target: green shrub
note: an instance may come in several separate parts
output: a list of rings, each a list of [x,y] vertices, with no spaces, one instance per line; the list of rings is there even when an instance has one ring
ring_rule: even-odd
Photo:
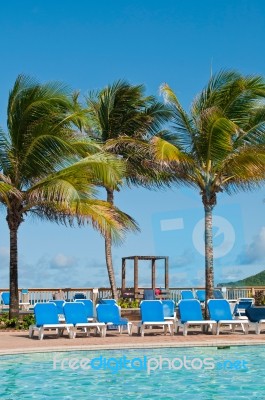
[[[122,308],[138,308],[139,306],[140,301],[139,300],[125,299],[121,299],[119,300],[118,301],[118,305]]]
[[[33,314],[29,314],[25,315],[22,317],[9,319],[9,317],[8,313],[3,313],[0,317],[0,329],[4,329],[11,328],[19,330],[22,329],[28,329],[31,324],[34,324],[35,320]]]
[[[34,324],[35,322],[34,314],[28,314],[24,316],[22,320],[23,324],[23,329],[28,329],[30,325]]]

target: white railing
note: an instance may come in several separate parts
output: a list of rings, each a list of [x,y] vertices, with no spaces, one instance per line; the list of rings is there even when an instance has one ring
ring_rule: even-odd
[[[19,289],[20,302],[29,302],[32,307],[35,303],[42,302],[47,302],[53,299],[55,294],[60,289],[56,288],[34,288],[26,290]],[[223,293],[224,297],[230,300],[236,300],[242,298],[254,297],[255,291],[259,290],[263,290],[265,293],[265,286],[252,288],[253,287],[241,287],[235,288],[233,287],[219,288]],[[65,288],[61,289],[65,299],[72,302],[76,293],[82,293],[89,299],[93,299],[93,288]],[[169,288],[170,298],[177,302],[181,299],[181,291],[184,290],[190,289],[194,291],[194,293],[199,289],[205,289],[203,288],[175,288]],[[97,288],[96,291],[98,291],[98,298],[112,298],[111,290],[108,288]],[[0,289],[0,293],[9,290],[6,288]],[[119,296],[121,294],[120,288],[118,289]],[[143,288],[139,288],[139,291],[144,289]]]

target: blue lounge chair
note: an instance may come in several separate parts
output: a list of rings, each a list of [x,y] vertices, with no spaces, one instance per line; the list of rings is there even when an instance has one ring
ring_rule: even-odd
[[[97,320],[107,325],[107,327],[116,328],[116,326],[120,333],[122,333],[124,327],[125,328],[126,328],[129,335],[133,334],[132,333],[132,323],[128,321],[129,320],[125,318],[121,318],[120,314],[120,310],[117,304],[98,304],[96,307],[97,316]]]
[[[166,335],[167,331],[168,329],[172,336],[173,334],[173,320],[166,320],[164,316],[163,303],[159,300],[143,300],[140,305],[141,321],[138,325],[138,334],[141,334],[141,336],[144,336],[144,332],[146,327],[158,326],[162,326]]]
[[[212,299],[208,301],[208,307],[211,319],[217,321],[217,335],[218,335],[222,326],[229,326],[234,332],[234,330],[237,325],[241,327],[244,333],[247,334],[248,332],[248,321],[246,320],[234,319],[233,318],[231,311],[230,306],[227,300],[223,299]]]
[[[151,289],[144,289],[143,298],[143,300],[154,300],[156,299],[155,294],[155,290]]]
[[[206,327],[206,329],[211,328],[213,333],[217,332],[216,331],[216,320],[204,320],[201,307],[199,300],[195,299],[189,299],[185,300],[181,300],[178,305],[180,317],[178,321],[177,328],[177,333],[180,327],[183,328],[183,335],[186,336],[188,332],[188,328],[191,326],[201,326],[202,331]]]
[[[117,305],[117,303],[115,299],[100,299],[99,302],[99,304],[106,304],[113,305],[113,304]]]
[[[64,322],[65,320],[64,312],[63,307],[65,303],[65,300],[50,300],[50,302],[54,303],[56,306],[58,314],[59,320],[60,322]]]
[[[83,329],[81,330],[89,336],[89,329],[94,329],[96,333],[98,331],[102,337],[106,336],[106,327],[104,323],[96,322],[88,322],[87,318],[87,314],[85,306],[82,302],[66,302],[63,307],[66,323],[73,324],[74,328],[74,332],[73,337],[76,337],[76,332],[77,334],[78,329]]]
[[[63,334],[63,332],[66,328],[69,338],[73,338],[73,324],[60,323],[57,309],[56,305],[52,303],[37,303],[34,307],[34,312],[36,324],[29,326],[29,336],[31,339],[34,335],[34,331],[38,332],[38,337],[41,341],[43,339],[45,330],[53,330],[55,329],[58,336]]]
[[[88,299],[76,299],[75,302],[80,302],[84,304],[85,306],[87,318],[88,319],[86,320],[91,322],[95,320],[94,313],[94,306],[92,300]]]
[[[182,290],[181,293],[181,299],[183,300],[190,299],[194,299],[194,295],[192,290]]]
[[[241,298],[243,299],[238,299],[238,300],[233,311],[233,315],[238,319],[247,319],[246,313],[246,309],[250,308],[253,304],[254,303],[254,299],[252,298]]]
[[[197,290],[196,293],[197,299],[202,303],[204,303],[206,299],[206,291],[204,290]]]
[[[224,297],[222,291],[218,289],[214,289],[213,291],[213,295],[214,299],[224,299]]]
[[[249,320],[249,326],[250,328],[254,326],[256,333],[256,334],[260,334],[261,330],[264,330],[265,328],[265,327],[262,329],[262,324],[265,324],[265,308],[263,307],[250,307],[246,309],[246,315]]]
[[[176,323],[177,321],[175,307],[175,302],[172,300],[161,300],[163,306],[164,318],[166,320],[173,321],[174,328],[176,328]]]
[[[3,303],[1,308],[7,308],[8,310],[10,303],[10,292],[3,292],[1,293],[2,301]],[[18,306],[25,310],[28,310],[30,303],[28,302],[24,302],[20,301]],[[23,289],[22,292],[23,294]]]
[[[3,303],[1,308],[4,309],[2,308],[7,308],[8,310],[10,303],[10,293],[8,292],[2,292],[1,295],[2,299],[2,303]]]
[[[87,298],[84,293],[75,293],[74,298],[73,296],[74,301],[78,299],[86,299]]]

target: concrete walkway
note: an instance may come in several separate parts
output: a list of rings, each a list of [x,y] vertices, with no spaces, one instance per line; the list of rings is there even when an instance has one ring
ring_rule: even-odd
[[[256,335],[251,333],[247,335],[237,332],[234,333],[228,332],[223,333],[218,336],[210,334],[203,334],[199,332],[194,332],[190,333],[185,338],[181,333],[171,336],[162,334],[161,330],[155,329],[145,334],[143,338],[134,333],[132,337],[125,333],[121,334],[108,330],[106,338],[91,335],[90,337],[80,336],[72,340],[65,336],[58,338],[52,333],[46,337],[41,341],[35,337],[31,340],[28,336],[28,331],[20,331],[0,332],[0,354],[8,354],[34,352],[80,350],[135,348],[173,347],[209,346],[250,345],[265,345],[265,334]]]

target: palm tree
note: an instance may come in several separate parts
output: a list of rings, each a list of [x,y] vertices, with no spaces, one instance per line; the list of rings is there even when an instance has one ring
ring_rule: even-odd
[[[164,105],[159,102],[152,96],[144,96],[144,87],[141,85],[131,85],[124,81],[118,81],[97,92],[91,92],[87,99],[88,111],[89,118],[88,121],[88,134],[101,142],[105,143],[105,149],[123,159],[126,160],[127,169],[126,178],[127,183],[146,185],[151,185],[151,183],[158,182],[158,175],[153,165],[148,167],[148,162],[146,155],[149,148],[148,143],[142,140],[156,133],[164,122],[168,120],[170,112]],[[113,298],[117,299],[118,295],[112,259],[112,239],[110,235],[106,235],[105,240],[105,252],[106,262]],[[114,191],[120,189],[118,184],[114,189],[105,185],[107,196],[107,200],[110,204],[114,204]]]
[[[99,146],[92,143],[85,138],[76,134],[73,129],[73,124],[80,125],[83,116],[72,96],[62,84],[49,83],[41,85],[26,77],[19,75],[10,93],[7,114],[7,135],[0,129],[0,200],[7,209],[7,221],[10,232],[10,318],[18,315],[19,306],[18,287],[18,260],[17,235],[19,227],[28,214],[54,221],[73,224],[76,219],[78,224],[89,222],[104,235],[111,235],[118,240],[127,229],[135,229],[136,225],[130,217],[104,201],[95,199],[97,185],[115,187],[124,175],[124,167],[123,162],[98,150]],[[93,154],[89,154],[93,148]]]
[[[171,169],[175,176],[177,182],[197,188],[200,192],[205,214],[205,275],[207,299],[212,298],[214,285],[212,222],[212,213],[217,201],[217,196],[219,192],[225,191],[229,194],[240,189],[245,190],[254,189],[263,183],[265,176],[265,107],[264,103],[265,89],[265,83],[262,77],[256,76],[245,76],[233,71],[221,71],[211,78],[205,88],[194,100],[189,113],[185,112],[171,88],[166,84],[162,85],[161,90],[167,103],[171,104],[174,125],[172,129],[172,134],[165,139],[161,137],[153,138],[151,142],[157,158]]]

